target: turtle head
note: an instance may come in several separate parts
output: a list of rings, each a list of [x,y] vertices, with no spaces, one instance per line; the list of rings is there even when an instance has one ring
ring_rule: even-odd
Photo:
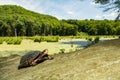
[[[43,54],[48,54],[48,49],[44,49],[43,52]]]
[[[49,60],[52,60],[54,58],[52,56],[48,55],[48,49],[44,49],[43,51],[44,57],[45,58]]]

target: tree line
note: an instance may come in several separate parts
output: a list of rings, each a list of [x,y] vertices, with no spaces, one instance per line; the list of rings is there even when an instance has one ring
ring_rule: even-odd
[[[59,20],[56,18],[52,16],[48,15],[41,14],[27,10],[19,6],[13,5],[4,5],[0,6],[0,36],[27,36],[44,35],[46,36],[51,35],[57,35],[62,36],[75,35],[73,36],[77,35],[82,32],[83,33],[85,33],[89,35],[120,35],[120,22],[118,21],[116,22],[112,20],[92,20],[94,19],[88,20]]]
[[[114,20],[105,20],[107,19],[103,20],[96,20],[93,19],[89,20],[62,20],[70,24],[76,25],[78,29],[78,32],[84,32],[90,35],[120,35],[120,22],[119,21],[115,22]]]

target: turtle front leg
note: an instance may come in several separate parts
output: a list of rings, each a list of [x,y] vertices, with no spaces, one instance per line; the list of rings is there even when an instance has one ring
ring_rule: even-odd
[[[32,61],[30,65],[33,66],[37,65],[37,61],[39,60],[36,59]]]
[[[48,55],[48,60],[50,60],[54,59],[52,56]]]

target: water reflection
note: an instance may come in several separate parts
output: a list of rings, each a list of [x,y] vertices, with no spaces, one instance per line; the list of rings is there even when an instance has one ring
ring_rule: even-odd
[[[68,41],[64,40],[60,42],[63,44],[76,45],[78,49],[79,48],[83,48],[89,44],[91,43],[91,42],[84,39],[74,39],[70,40],[66,40]]]

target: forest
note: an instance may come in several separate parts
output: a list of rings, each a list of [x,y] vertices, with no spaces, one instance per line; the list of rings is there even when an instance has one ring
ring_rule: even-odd
[[[120,22],[118,21],[110,20],[104,19],[106,20],[96,20],[92,19],[88,20],[76,20],[72,19],[64,20],[60,20],[55,17],[49,15],[41,14],[36,12],[30,11],[19,6],[13,5],[1,5],[0,8],[0,36],[29,36],[42,35],[46,36],[51,35],[56,36],[54,35],[65,36],[74,35],[72,36],[80,35],[82,33],[89,35],[120,35]]]

